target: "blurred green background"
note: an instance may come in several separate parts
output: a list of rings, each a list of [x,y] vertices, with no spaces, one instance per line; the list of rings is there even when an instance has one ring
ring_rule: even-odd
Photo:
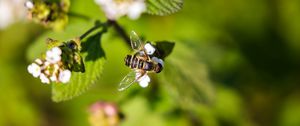
[[[29,21],[20,20],[0,30],[0,126],[84,126],[89,125],[87,108],[93,103],[99,101],[115,102],[126,117],[120,124],[126,126],[186,126],[190,125],[199,126],[300,126],[300,120],[300,15],[300,0],[185,0],[183,8],[179,13],[163,17],[144,14],[140,19],[133,21],[125,17],[118,20],[128,34],[132,29],[147,40],[153,41],[160,40],[168,40],[177,42],[171,55],[165,59],[165,69],[161,74],[153,75],[149,88],[143,89],[136,84],[124,92],[118,92],[117,87],[120,81],[130,70],[124,65],[123,58],[132,51],[111,27],[102,37],[102,47],[105,52],[107,60],[101,77],[92,88],[80,96],[68,101],[57,103],[51,101],[51,85],[42,84],[38,79],[32,77],[27,71],[27,67],[33,60],[31,48],[46,48],[36,43],[44,40],[48,37],[59,39],[66,39],[72,36],[79,36],[92,26],[90,24],[78,25],[81,20],[76,17],[71,17],[67,29],[79,27],[77,31],[67,30],[63,32],[57,33]],[[93,0],[73,0],[69,11],[105,21],[103,13]],[[20,1],[13,4],[24,5]],[[20,8],[14,8],[19,11],[25,11]],[[4,15],[6,11],[1,11],[0,15]],[[0,4],[3,4],[5,0],[1,0]]]

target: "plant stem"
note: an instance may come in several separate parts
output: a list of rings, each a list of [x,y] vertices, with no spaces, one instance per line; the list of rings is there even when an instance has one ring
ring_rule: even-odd
[[[131,45],[130,38],[125,31],[117,22],[112,20],[109,20],[105,23],[101,23],[100,21],[96,21],[94,27],[93,27],[80,36],[80,40],[84,39],[87,36],[92,32],[97,29],[101,27],[105,28],[104,29],[105,32],[106,30],[106,28],[110,26],[112,26],[124,40],[126,43],[126,44],[130,46]]]
[[[95,23],[94,27],[93,27],[87,31],[79,37],[81,41],[83,39],[92,32],[100,27],[106,27],[106,24],[105,23],[101,23],[101,22],[97,20]]]
[[[72,12],[68,12],[68,14],[70,17],[74,17],[86,20],[90,20],[91,18],[82,14]]]
[[[108,22],[108,26],[113,26],[114,28],[124,40],[129,46],[131,45],[130,38],[126,33],[124,29],[115,21],[111,20],[106,21]]]

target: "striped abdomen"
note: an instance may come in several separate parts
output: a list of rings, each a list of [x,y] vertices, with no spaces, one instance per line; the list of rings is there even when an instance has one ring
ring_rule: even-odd
[[[151,62],[146,61],[139,58],[134,55],[127,55],[125,58],[125,65],[133,69],[140,69],[148,71],[150,71],[154,70],[154,64]]]

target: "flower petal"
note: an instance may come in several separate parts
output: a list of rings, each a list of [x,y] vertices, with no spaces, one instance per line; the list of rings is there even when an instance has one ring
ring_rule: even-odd
[[[61,55],[60,57],[61,51],[60,49],[51,49],[53,50],[48,50],[46,53],[46,60],[51,63],[54,64],[60,61],[61,59]]]
[[[62,54],[62,52],[60,48],[58,47],[53,47],[51,50],[53,54],[60,55]]]
[[[42,83],[44,83],[49,84],[50,82],[50,81],[45,74],[41,73],[43,74],[40,74],[40,78]]]
[[[130,7],[128,9],[128,14],[127,14],[129,18],[133,19],[134,20],[139,18],[142,13],[146,10],[146,6],[144,2],[145,1],[137,1],[133,3],[132,3]]]
[[[150,77],[146,74],[145,75],[141,77],[141,78],[136,81],[138,81],[140,86],[144,88],[147,87],[150,81]]]
[[[33,72],[32,64],[31,64],[29,65],[28,65],[27,69],[30,74],[34,73]]]
[[[150,43],[146,43],[144,46],[145,49],[147,54],[150,55],[152,55],[155,51],[156,50]]]
[[[56,75],[52,75],[50,78],[51,81],[57,81],[57,79]]]
[[[29,8],[27,9],[32,9],[34,6],[33,2],[31,1],[26,1],[25,3],[25,7]]]
[[[41,59],[36,59],[35,61],[38,65],[42,65],[43,63]]]
[[[61,71],[59,75],[59,81],[63,83],[65,83],[69,82],[70,78],[71,78],[71,74],[70,70],[63,70],[65,71]]]
[[[140,14],[146,10],[146,6],[144,0],[95,0],[96,4],[98,4],[104,12],[107,18],[111,20],[115,20],[121,17],[122,16],[126,15],[130,18],[133,19],[137,19],[140,15]]]
[[[33,63],[27,67],[28,72],[32,74],[34,77],[38,77],[41,73],[41,69],[40,66],[36,65],[38,64]]]

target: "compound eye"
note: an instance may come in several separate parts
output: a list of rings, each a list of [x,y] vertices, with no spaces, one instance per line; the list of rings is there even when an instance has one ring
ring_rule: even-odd
[[[161,72],[163,68],[162,64],[158,63],[156,68],[155,71],[156,73],[160,73]]]
[[[77,48],[77,47],[76,43],[72,42],[70,42],[67,46],[71,49],[76,50]]]

